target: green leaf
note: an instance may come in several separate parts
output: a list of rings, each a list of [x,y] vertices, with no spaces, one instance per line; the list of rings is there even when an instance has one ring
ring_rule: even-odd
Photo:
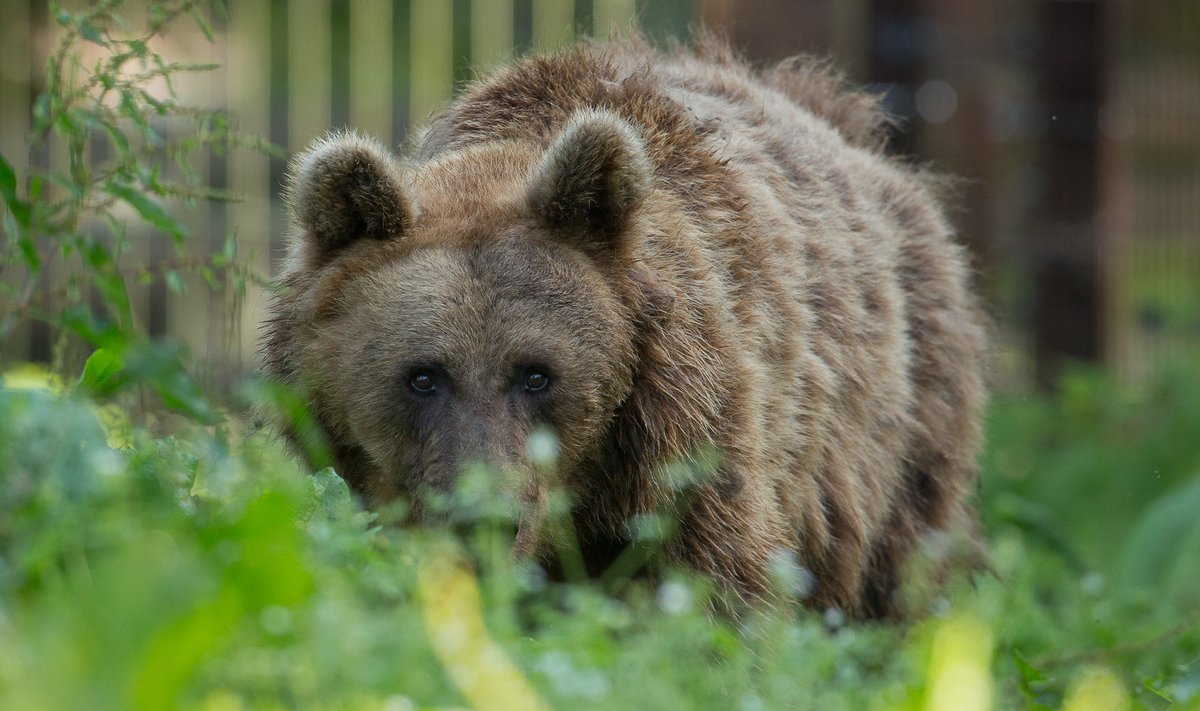
[[[167,20],[167,15],[165,9],[158,4],[152,4],[148,10],[149,24],[152,32],[157,33],[161,27]]]
[[[116,312],[119,324],[125,328],[133,328],[133,319],[131,303],[124,279],[115,271],[107,270],[96,275],[95,282],[97,288],[101,293],[107,305]]]
[[[47,124],[51,111],[50,105],[53,100],[48,92],[43,92],[35,99],[32,113],[35,123],[35,129],[43,129]]]
[[[152,383],[155,390],[168,408],[203,424],[215,424],[220,422],[220,417],[212,407],[196,382],[179,365],[179,371],[175,377],[168,380]]]
[[[1200,602],[1200,592],[1196,585],[1196,571],[1200,569],[1200,491],[1200,475],[1191,481],[1164,494],[1145,511],[1129,533],[1119,560],[1122,582],[1129,588],[1155,589],[1164,603],[1175,602],[1182,609],[1196,609]]]
[[[59,315],[57,321],[60,326],[74,333],[90,343],[99,347],[120,348],[129,338],[108,321],[96,317],[89,308],[83,305],[76,305],[63,310]]]
[[[30,225],[30,206],[18,198],[17,192],[17,181],[15,171],[4,157],[0,154],[0,195],[8,206],[17,222],[23,231],[28,230]]]
[[[152,709],[174,707],[206,660],[213,658],[228,644],[240,618],[244,613],[242,600],[230,586],[226,585],[216,594],[181,617],[159,626],[132,671],[132,695],[136,708]]]
[[[203,391],[184,367],[179,347],[169,342],[142,342],[130,346],[123,352],[126,371],[134,379],[149,386],[157,393],[168,408],[203,424],[215,424],[221,420],[219,415],[209,402]]]
[[[69,140],[73,137],[84,132],[84,128],[76,123],[74,114],[69,111],[64,111],[55,115],[55,120],[53,126],[55,133]]]
[[[186,284],[176,270],[170,270],[165,273],[164,278],[165,282],[172,293],[180,295],[186,293]]]
[[[323,431],[304,398],[299,395],[287,384],[273,380],[253,380],[245,385],[244,395],[264,412],[270,413],[292,436],[303,455],[315,469],[334,465],[333,452]]]
[[[128,251],[129,245],[125,223],[117,219],[110,213],[105,213],[104,218],[105,223],[108,227],[113,237],[113,251],[118,255]]]
[[[199,270],[202,277],[213,292],[219,292],[221,289],[221,282],[217,279],[212,267],[204,266]]]
[[[80,240],[81,244],[80,250],[83,255],[88,266],[99,269],[111,265],[113,261],[112,257],[104,246],[95,242]]]
[[[145,90],[139,90],[139,94],[143,102],[153,108],[158,115],[163,116],[167,115],[172,108],[174,108],[172,102],[160,100]],[[161,145],[161,138],[159,138],[156,145]],[[157,133],[153,134],[157,137]]]
[[[188,14],[190,14],[207,39],[210,43],[214,41],[214,34],[211,25],[204,16],[202,11],[198,9],[194,9]]]
[[[1049,708],[1044,702],[1042,690],[1048,679],[1046,674],[1032,665],[1018,649],[1012,649],[1012,657],[1019,675],[1018,685],[1028,704],[1030,709],[1040,710]]]
[[[101,122],[100,125],[108,136],[113,146],[121,158],[129,156],[130,152],[128,141],[124,133],[120,131],[118,127],[106,122]]]
[[[310,518],[314,515],[321,519],[328,520],[345,519],[354,512],[354,501],[346,482],[330,467],[325,467],[312,474],[311,481],[313,492],[313,501],[311,507],[305,511],[306,518]]]
[[[29,233],[32,217],[31,205],[23,201],[17,195],[17,174],[8,163],[4,156],[0,155],[0,195],[11,212],[17,228],[13,231],[17,241],[17,246],[25,263],[25,267],[35,272],[42,268],[42,258],[37,251],[37,246],[30,237]]]
[[[156,147],[160,145],[160,140],[149,124],[133,91],[126,87],[122,87],[120,91],[121,97],[118,108],[119,114],[132,122],[151,145]]]
[[[121,359],[113,350],[106,348],[99,348],[86,360],[79,384],[80,388],[94,395],[101,396],[110,395],[118,390],[127,380],[123,375],[123,367]]]
[[[146,222],[159,229],[171,234],[176,241],[182,241],[187,235],[186,227],[168,214],[156,202],[137,192],[128,186],[119,184],[110,184],[105,187],[108,193],[130,204]]]
[[[65,175],[55,174],[51,174],[46,177],[46,181],[58,187],[68,194],[73,198],[77,200],[83,197],[85,186]]]
[[[33,272],[39,272],[41,265],[41,261],[35,243],[27,238],[21,238],[18,242],[22,255],[27,267]]]
[[[84,39],[103,46],[107,46],[107,42],[104,37],[102,32],[98,28],[92,25],[86,18],[79,23],[79,30],[80,34]]]

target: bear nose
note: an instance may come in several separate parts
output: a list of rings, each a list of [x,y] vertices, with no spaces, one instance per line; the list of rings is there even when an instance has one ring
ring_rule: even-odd
[[[468,508],[477,512],[491,512],[485,514],[489,519],[500,511],[505,511],[504,517],[511,516],[513,524],[521,516],[524,505],[522,494],[530,478],[510,447],[505,446],[505,434],[494,426],[479,425],[462,433],[456,458],[457,469],[455,480],[456,496],[463,496]]]
[[[519,466],[519,449],[515,444],[520,439],[517,435],[515,422],[505,416],[500,408],[488,408],[484,412],[466,413],[455,419],[454,428],[458,445],[457,460],[464,466],[472,465],[492,468],[500,471],[514,469]]]

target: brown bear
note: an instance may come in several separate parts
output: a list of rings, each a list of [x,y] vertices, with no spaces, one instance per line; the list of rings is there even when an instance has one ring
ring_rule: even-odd
[[[632,540],[631,520],[660,511],[679,515],[678,533],[665,547],[668,560],[711,576],[725,592],[749,602],[775,599],[771,572],[780,555],[793,556],[812,574],[808,602],[862,617],[896,614],[899,573],[925,536],[974,530],[974,516],[966,500],[974,486],[983,402],[984,329],[962,248],[953,241],[936,181],[882,151],[886,118],[875,97],[849,89],[820,63],[796,59],[759,72],[716,41],[662,53],[637,38],[522,59],[468,86],[417,135],[407,157],[398,158],[375,141],[346,132],[319,140],[291,164],[288,192],[292,224],[290,251],[265,335],[265,369],[302,392],[334,450],[337,471],[371,505],[407,496],[420,517],[421,491],[452,489],[464,463],[481,460],[516,475],[510,494],[522,503],[516,554],[541,557],[551,544],[540,525],[550,480],[569,495],[571,517],[588,569],[600,570]],[[550,428],[560,445],[552,477],[530,463],[526,438],[538,427]],[[716,471],[690,488],[673,481],[670,466],[700,452],[716,453]]]

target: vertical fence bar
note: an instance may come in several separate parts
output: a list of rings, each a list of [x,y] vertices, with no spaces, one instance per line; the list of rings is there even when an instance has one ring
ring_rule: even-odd
[[[632,27],[637,8],[635,0],[595,0],[593,7],[593,30],[596,37],[606,38],[615,32],[627,31]]]
[[[241,352],[243,345],[240,319],[242,315],[228,297],[230,280],[220,273],[214,273],[219,288],[215,291],[202,280],[197,280],[197,287],[203,290],[208,311],[207,326],[208,336],[204,343],[204,362],[210,371],[202,374],[211,386],[224,391],[242,367]],[[202,105],[210,107],[220,107],[228,104],[228,75],[231,70],[228,60],[228,31],[215,32],[211,44],[198,29],[191,33],[200,48],[196,56],[214,55],[220,58],[218,70],[203,73],[200,87]],[[221,250],[226,238],[228,227],[226,202],[204,201],[197,205],[193,252],[210,261]],[[216,189],[228,189],[226,160],[217,151],[207,150],[196,158],[201,162],[203,184]],[[215,24],[219,18],[209,17]],[[200,352],[194,343],[193,349]]]
[[[221,355],[215,375],[215,384],[225,392],[235,378],[240,376],[245,364],[242,354],[247,345],[244,340],[241,320],[247,316],[232,295],[233,275],[226,273],[219,276],[222,289],[210,296],[210,308],[219,314],[219,319],[209,319],[219,324],[221,331]],[[205,105],[224,110],[228,115],[230,75],[241,67],[230,67],[229,36],[226,13],[214,12],[214,20],[220,20],[221,30],[215,35],[215,43],[209,48],[219,57],[220,67],[209,77],[209,96]],[[201,207],[207,215],[207,240],[210,254],[219,252],[232,232],[229,220],[229,202],[214,200]],[[229,151],[207,149],[204,157],[208,173],[207,184],[218,191],[228,191]],[[266,72],[266,67],[259,67],[255,71]]]
[[[330,0],[330,15],[328,21],[330,40],[330,125],[339,128],[343,128],[349,125],[350,119],[351,66],[350,25],[351,6],[355,4],[368,5],[374,3],[354,3],[349,0]]]
[[[24,184],[29,158],[27,144],[30,125],[31,72],[33,68],[31,36],[32,30],[29,3],[24,1],[6,4],[4,22],[0,27],[0,152],[16,173],[18,184]],[[0,343],[0,355],[4,360],[13,359],[25,360],[28,356],[30,336],[27,319],[18,319],[5,340]],[[25,274],[13,274],[11,266],[2,277],[10,288],[19,289]]]
[[[53,362],[61,353],[60,347],[66,343],[62,334],[58,334],[59,340],[55,342],[55,333],[47,323],[33,320],[30,324],[30,358],[36,362]],[[58,293],[65,281],[65,269],[55,266],[54,262],[49,262],[42,267],[39,283],[41,293],[39,297],[50,310],[57,308],[62,301]],[[44,155],[36,158],[40,168],[60,174],[68,171],[70,162],[66,141],[51,139]],[[49,57],[61,27],[50,15],[49,8],[43,6],[39,31],[46,33],[41,36],[37,61],[42,64]],[[91,298],[91,294],[84,294],[85,299]],[[58,188],[48,188],[51,192]],[[62,197],[60,192],[55,197]]]
[[[411,117],[416,122],[423,122],[448,99],[451,93],[453,78],[453,4],[445,0],[412,0],[410,29],[412,78],[411,91]]]
[[[301,150],[314,138],[324,135],[331,123],[331,9],[330,0],[306,0],[288,4],[288,92],[289,132],[287,149],[292,152]]]
[[[412,56],[411,45],[411,0],[393,0],[391,61],[393,81],[392,92],[392,134],[394,143],[400,143],[407,140],[411,117]]]
[[[1068,361],[1098,362],[1103,356],[1102,279],[1100,260],[1102,237],[1097,212],[1102,200],[1099,177],[1099,112],[1106,83],[1103,58],[1104,32],[1102,0],[1071,2],[1064,0],[1044,0],[1040,5],[1043,54],[1039,62],[1039,90],[1048,119],[1042,144],[1044,189],[1037,208],[1039,225],[1029,246],[1034,272],[1034,337],[1035,375],[1040,386],[1051,387]]]
[[[1200,362],[1200,170],[1200,138],[1193,128],[1200,123],[1200,71],[1194,48],[1170,40],[1175,27],[1181,27],[1178,7],[1169,4],[1149,6],[1128,0],[1113,1],[1109,25],[1116,36],[1106,43],[1106,60],[1116,68],[1118,78],[1102,119],[1106,179],[1104,197],[1105,233],[1113,236],[1104,245],[1106,361],[1125,381],[1144,383],[1162,368]]]
[[[1129,65],[1130,57],[1128,30],[1132,5],[1128,0],[1116,0],[1109,4],[1107,22],[1112,31],[1104,59],[1113,69],[1108,76],[1110,100],[1104,105],[1102,123],[1108,138],[1102,145],[1101,168],[1102,193],[1105,197],[1100,216],[1103,231],[1108,237],[1102,249],[1102,269],[1106,275],[1103,296],[1105,349],[1109,362],[1118,378],[1131,382],[1138,377],[1133,347],[1136,342],[1136,310],[1128,288],[1130,256],[1137,212],[1138,192],[1134,179],[1131,138],[1138,118],[1134,74]]]
[[[867,29],[869,22],[866,2],[855,1],[850,2],[844,1],[831,4],[831,26],[830,30],[832,50],[838,64],[852,80],[861,82],[866,80],[866,64],[868,37]]]
[[[552,49],[570,41],[574,34],[574,0],[533,0],[533,43],[535,48],[541,50]]]
[[[32,68],[30,34],[31,28],[28,2],[15,2],[4,5],[5,17],[0,29],[0,128],[0,152],[17,173],[18,183],[24,179],[28,157],[27,136],[30,127],[29,112],[31,80],[30,73]]]
[[[514,0],[513,13],[513,38],[514,54],[520,55],[529,52],[533,46],[533,0]]]
[[[130,251],[119,258],[118,264],[128,270],[141,265],[164,266],[174,258],[172,238],[163,231],[152,228],[122,205],[121,219],[124,224]],[[134,318],[153,339],[169,335],[186,344],[187,338],[171,326],[169,301],[171,297],[162,277],[148,284],[128,283],[128,294]],[[138,34],[146,28],[148,19],[148,0],[129,0],[119,10]],[[177,139],[173,134],[176,128],[171,121],[160,118],[147,117],[155,132],[167,143]],[[189,46],[188,39],[171,46],[161,37],[153,41],[153,47],[173,60],[186,52],[180,48]],[[194,234],[194,226],[188,223],[190,216],[179,201],[171,201],[163,205]],[[171,80],[182,103],[189,103],[186,92],[194,78],[181,73]],[[101,166],[107,154],[107,141],[94,142],[92,161]],[[164,182],[178,182],[181,176],[174,163],[166,163],[162,169]],[[94,290],[89,300],[94,311],[103,313],[106,301]],[[87,228],[97,240],[102,238],[103,230],[95,222]],[[186,34],[187,27],[173,27],[173,38]],[[207,317],[203,309],[192,317],[201,322]],[[166,94],[160,89],[150,88],[150,92],[164,99]],[[189,239],[187,248],[194,247]],[[166,270],[159,270],[160,277]]]
[[[470,80],[473,76],[472,72],[471,39],[473,33],[472,18],[472,0],[452,0],[452,32],[451,47],[453,67],[453,82],[455,90],[462,84]]]
[[[688,37],[688,27],[696,10],[693,0],[640,0],[635,5],[638,24],[648,37],[656,41],[671,38],[685,41]],[[769,3],[763,0],[753,3],[738,3],[747,10],[757,10],[759,14],[758,22],[762,22],[769,5],[778,5],[780,0]],[[783,6],[796,5],[797,0],[783,0]],[[762,41],[771,40],[773,36],[769,33],[758,39]],[[784,18],[781,22],[781,27],[787,27],[791,18]]]
[[[226,75],[229,107],[241,132],[266,137],[270,129],[271,63],[271,46],[262,28],[269,27],[272,13],[270,0],[239,0],[229,11],[229,35],[226,65],[230,68]],[[232,152],[226,163],[229,189],[242,200],[229,206],[228,221],[239,242],[239,260],[261,276],[270,274],[271,195],[270,158],[263,154],[246,150]],[[241,368],[252,362],[257,336],[258,319],[264,311],[266,295],[261,287],[248,283],[238,325],[240,344],[237,354]]]
[[[573,21],[576,35],[594,36],[594,15],[593,17],[594,4],[593,0],[575,0],[574,7],[574,16]]]
[[[753,61],[771,63],[801,53],[828,55],[833,45],[834,12],[832,4],[815,0],[760,0],[754,4],[730,0],[700,0],[696,9],[703,24],[728,37],[733,46]],[[686,39],[692,9],[686,2],[674,1],[664,3],[642,2],[639,20],[651,37],[673,36],[679,39]],[[839,6],[852,5],[844,0]]]
[[[152,335],[164,333],[184,342],[196,359],[197,374],[206,386],[220,388],[238,368],[239,325],[229,310],[219,272],[213,274],[218,288],[214,290],[198,270],[204,268],[223,243],[227,224],[226,203],[199,200],[189,209],[178,203],[172,206],[191,234],[185,245],[185,256],[193,264],[181,266],[179,272],[188,290],[181,294],[172,293],[160,282],[151,285],[146,296],[149,302]],[[222,28],[214,33],[211,43],[196,26],[185,22],[173,29],[171,37],[177,44],[173,51],[182,57],[216,61],[219,67],[210,71],[182,73],[173,83],[183,104],[213,108],[227,106],[229,65],[228,48],[229,34]],[[189,161],[199,180],[199,185],[222,189],[227,188],[224,159],[211,150],[191,153]],[[152,257],[157,262],[170,262],[177,259],[177,252],[168,235],[156,232],[152,236]],[[195,128],[191,121],[181,120],[167,126],[173,134],[168,140],[184,140]],[[219,26],[217,17],[208,17],[214,26]],[[170,176],[175,180],[182,180],[182,174]]]
[[[350,123],[353,127],[377,138],[386,144],[390,144],[392,124],[391,115],[393,110],[392,45],[391,35],[393,7],[389,2],[355,2],[350,5]]]
[[[471,54],[472,64],[478,69],[489,68],[511,56],[514,44],[513,27],[514,4],[512,0],[474,0],[471,9]]]
[[[917,155],[919,151],[921,123],[915,117],[915,93],[927,71],[925,65],[927,58],[920,50],[920,42],[922,4],[920,0],[869,0],[868,18],[867,73],[873,90],[883,93],[883,107],[899,120],[888,124],[889,146],[896,155]]]

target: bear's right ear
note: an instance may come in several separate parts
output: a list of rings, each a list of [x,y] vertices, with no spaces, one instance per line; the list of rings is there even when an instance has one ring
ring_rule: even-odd
[[[627,121],[611,111],[600,109],[584,109],[573,114],[534,168],[528,199],[531,210],[552,228],[583,237],[585,244],[600,251],[608,251],[629,216],[652,189],[653,169],[638,131]]]
[[[325,262],[339,250],[360,239],[383,240],[401,235],[411,226],[411,207],[403,195],[402,178],[398,165],[387,150],[375,140],[347,132],[328,136],[314,142],[306,152],[296,157],[289,166],[286,195],[292,222],[298,234],[291,248],[292,255],[308,268],[314,268]]]

